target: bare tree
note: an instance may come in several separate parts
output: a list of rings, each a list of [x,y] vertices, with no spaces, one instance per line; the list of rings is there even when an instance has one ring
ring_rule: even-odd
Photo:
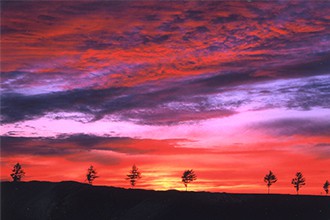
[[[324,191],[325,189],[326,194],[328,194],[329,188],[328,190],[329,186],[329,182],[327,179],[323,186]]]
[[[18,163],[15,165],[14,166],[12,170],[12,173],[10,174],[11,178],[12,176],[13,182],[20,182],[23,177],[25,176],[25,172],[23,171],[22,166]]]
[[[127,176],[127,178],[125,179],[129,180],[132,187],[133,188],[135,187],[137,180],[141,178],[141,174],[138,170],[138,169],[135,164],[132,167],[132,168]]]
[[[292,183],[296,189],[297,193],[298,196],[299,192],[299,189],[303,186],[305,185],[305,179],[302,174],[301,172],[297,172],[296,175],[296,177],[292,179],[291,185]]]
[[[94,180],[95,179],[99,177],[99,176],[96,175],[97,173],[93,166],[92,165],[88,168],[86,176],[86,179],[91,186]]]
[[[192,169],[190,170],[185,170],[183,173],[183,174],[181,178],[182,178],[182,182],[183,182],[186,188],[186,192],[187,190],[188,184],[192,182],[197,179],[197,177],[193,170]]]
[[[267,183],[268,190],[268,194],[269,194],[270,188],[271,185],[277,182],[277,177],[271,172],[273,171],[269,171],[269,173],[265,175],[264,180],[265,183]]]

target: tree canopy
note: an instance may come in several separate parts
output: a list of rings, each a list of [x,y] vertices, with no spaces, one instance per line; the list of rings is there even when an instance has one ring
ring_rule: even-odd
[[[269,171],[269,173],[265,175],[264,180],[265,183],[267,183],[268,190],[268,194],[269,194],[270,186],[275,183],[277,182],[277,177],[271,172],[273,171]]]
[[[182,182],[183,182],[186,188],[186,192],[187,190],[188,184],[192,182],[197,179],[197,177],[193,170],[192,169],[190,170],[185,170],[183,173],[183,174],[181,178],[182,178]]]
[[[132,168],[129,173],[128,175],[127,173],[127,178],[125,179],[129,180],[130,183],[133,188],[135,187],[137,180],[141,178],[141,174],[138,169],[136,165],[134,164],[132,167]]]
[[[326,194],[328,194],[329,190],[329,182],[327,179],[323,186],[324,191],[325,189]]]
[[[97,176],[97,173],[93,166],[92,165],[88,168],[86,176],[86,179],[91,186],[93,182],[93,181],[100,176]]]
[[[23,170],[21,165],[18,163],[16,164],[15,164],[12,170],[12,173],[10,174],[11,178],[12,176],[13,182],[20,182],[21,180],[25,175],[25,174],[24,170]]]
[[[291,182],[296,189],[297,193],[298,195],[299,193],[299,189],[303,186],[305,185],[305,179],[302,174],[301,172],[297,172],[296,175],[296,177],[292,179],[292,182]]]

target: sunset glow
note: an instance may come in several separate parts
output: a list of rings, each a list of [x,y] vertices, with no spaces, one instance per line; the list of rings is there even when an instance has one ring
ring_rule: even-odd
[[[299,170],[306,178],[306,185],[301,189],[300,194],[320,194],[325,181],[330,178],[330,2],[320,1],[261,2],[249,1],[193,1],[189,2],[159,1],[3,1],[1,9],[1,181],[9,181],[12,166],[19,161],[27,175],[23,180],[60,181],[70,180],[84,182],[88,166],[93,165],[99,176],[93,184],[130,188],[129,182],[124,178],[135,163],[143,176],[137,183],[137,188],[160,190],[186,190],[180,178],[185,169],[194,169],[198,179],[188,186],[188,190],[201,191],[247,193],[268,193],[263,178],[271,169],[279,180],[270,188],[272,193],[296,193],[290,181]]]

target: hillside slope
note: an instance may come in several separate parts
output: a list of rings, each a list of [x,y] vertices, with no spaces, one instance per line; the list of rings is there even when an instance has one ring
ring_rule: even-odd
[[[103,220],[118,219],[122,220],[127,219],[158,219],[156,220],[169,219],[171,220],[178,219],[182,220],[187,219],[246,219],[275,219],[300,219],[298,220],[307,219],[330,220],[330,197],[322,196],[265,195],[243,194],[210,193],[206,192],[190,192],[168,191],[163,192],[146,190],[130,190],[118,188],[101,186],[92,186],[85,184],[74,182],[63,182],[57,183],[32,181],[19,183],[1,182],[1,219],[4,220],[40,220],[44,220],[48,219],[57,220],[81,220],[88,219]]]

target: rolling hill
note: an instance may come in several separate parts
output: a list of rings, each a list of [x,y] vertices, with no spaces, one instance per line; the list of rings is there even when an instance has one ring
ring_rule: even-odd
[[[200,192],[158,191],[134,189],[126,189],[102,186],[93,186],[76,182],[61,182],[57,183],[32,181],[19,183],[1,182],[1,220],[44,220],[48,219],[57,220],[94,220],[155,219],[159,220],[166,219],[172,220],[177,219],[183,220],[188,219],[249,219],[253,220],[278,219],[298,220],[307,219],[330,220],[330,197],[324,196],[289,195],[243,194],[235,194]]]

